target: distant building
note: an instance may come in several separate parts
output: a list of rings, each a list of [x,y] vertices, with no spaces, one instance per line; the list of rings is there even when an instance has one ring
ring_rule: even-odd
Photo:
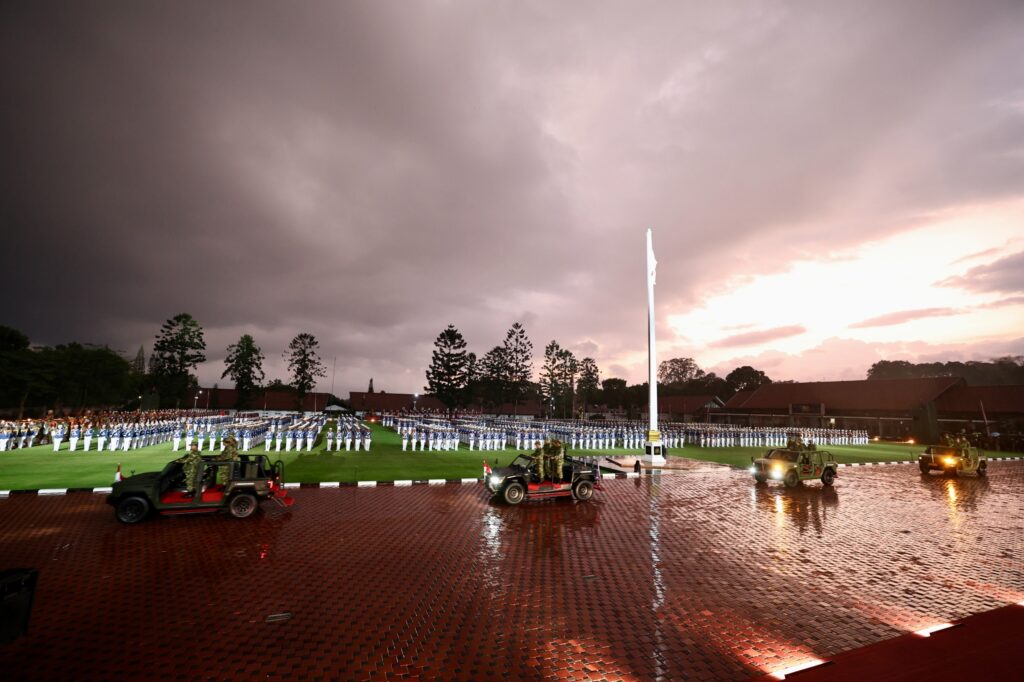
[[[435,397],[431,395],[420,394],[418,397],[414,394],[378,392],[358,392],[352,391],[349,400],[353,410],[360,412],[371,412],[375,413],[408,411],[414,409],[430,411],[445,412],[447,408]]]
[[[201,393],[194,393],[189,396],[187,402],[183,404],[183,408],[192,408],[218,410],[229,410],[233,409],[251,411],[265,410],[270,411],[294,411],[298,410],[296,393],[291,389],[286,388],[266,389],[257,389],[250,394],[249,404],[243,408],[238,405],[238,394],[235,389],[213,388],[200,388]],[[312,412],[323,411],[332,399],[338,401],[332,394],[321,392],[306,394],[301,411]]]
[[[710,421],[710,416],[722,408],[725,404],[719,397],[710,394],[705,395],[687,396],[658,396],[658,408],[661,415],[667,416],[668,421],[699,422]]]
[[[871,436],[903,438],[913,437],[923,442],[936,442],[941,433],[962,430],[985,432],[985,422],[1024,418],[1024,386],[967,386],[964,379],[957,377],[765,384],[753,390],[737,392],[720,410],[709,413],[713,421],[758,426],[800,426],[867,430]]]

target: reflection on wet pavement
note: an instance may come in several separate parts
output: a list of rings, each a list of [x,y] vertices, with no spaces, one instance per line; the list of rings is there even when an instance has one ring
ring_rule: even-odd
[[[743,679],[1024,599],[1022,562],[1024,463],[993,463],[988,480],[921,475],[907,466],[842,469],[835,487],[756,485],[745,472],[708,466],[630,480],[610,480],[589,505],[560,499],[509,507],[487,500],[480,486],[433,486],[297,490],[296,505],[287,511],[268,504],[255,518],[240,522],[226,517],[163,518],[132,527],[119,525],[99,495],[75,494],[52,499],[19,494],[0,502],[0,568],[23,566],[41,570],[30,635],[0,648],[0,665],[15,679],[69,679],[237,677],[375,679],[416,676],[439,679]]]

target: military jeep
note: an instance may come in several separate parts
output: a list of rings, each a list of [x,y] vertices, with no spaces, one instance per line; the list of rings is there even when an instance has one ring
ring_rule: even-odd
[[[208,513],[226,510],[235,518],[246,518],[255,512],[260,501],[270,498],[288,507],[294,502],[283,486],[283,462],[271,463],[266,455],[240,455],[238,460],[222,460],[212,456],[202,458],[202,465],[197,468],[192,487],[186,483],[184,465],[176,460],[168,463],[162,471],[136,474],[114,484],[106,502],[114,507],[116,518],[126,524],[138,523],[154,512],[164,515]]]
[[[932,470],[941,470],[945,475],[956,476],[963,474],[975,474],[979,476],[985,476],[987,472],[987,459],[984,453],[974,447],[962,445],[932,445],[926,447],[925,451],[918,456],[919,471],[927,476]]]
[[[832,454],[827,451],[806,449],[773,449],[761,458],[751,458],[752,464],[748,470],[757,483],[764,483],[770,479],[783,481],[787,487],[794,487],[807,480],[818,479],[826,486],[832,486],[838,474],[838,464]]]
[[[599,467],[582,459],[569,457],[565,458],[560,477],[546,477],[542,480],[537,473],[537,467],[533,457],[521,453],[506,467],[496,467],[485,472],[484,484],[490,494],[512,505],[518,504],[525,500],[565,497],[571,497],[580,501],[587,501],[591,499],[595,489],[601,490],[601,479]]]

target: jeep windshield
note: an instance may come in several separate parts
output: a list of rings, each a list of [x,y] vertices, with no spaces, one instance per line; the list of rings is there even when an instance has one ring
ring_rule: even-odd
[[[780,450],[774,450],[768,454],[767,459],[784,461],[789,462],[796,462],[798,459],[798,454],[795,452]]]
[[[927,449],[925,454],[944,456],[958,456],[960,453],[955,449],[951,447],[937,446],[929,446]]]
[[[524,469],[528,469],[532,466],[533,462],[533,458],[523,455],[519,455],[511,462],[511,466],[515,467],[519,467]]]

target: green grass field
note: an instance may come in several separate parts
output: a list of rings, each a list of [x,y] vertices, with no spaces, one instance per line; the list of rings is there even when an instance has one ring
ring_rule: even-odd
[[[271,459],[281,459],[285,464],[285,480],[295,482],[420,480],[480,477],[483,460],[505,464],[517,454],[513,449],[493,452],[468,451],[465,447],[456,452],[402,452],[399,435],[376,424],[369,424],[373,431],[373,444],[370,452],[327,452],[322,437],[311,452],[270,452]],[[110,486],[117,464],[121,463],[123,475],[162,469],[167,462],[175,457],[169,442],[126,453],[69,452],[66,442],[56,454],[49,445],[0,453],[0,490]],[[879,443],[862,446],[835,446],[827,448],[843,463],[912,460],[921,446],[886,443]],[[710,448],[688,447],[671,451],[669,457],[682,457],[746,468],[752,457],[764,453],[764,448],[748,447]],[[577,450],[575,454],[583,455],[636,456],[639,451],[617,448],[606,450]],[[263,453],[262,441],[251,453]]]

